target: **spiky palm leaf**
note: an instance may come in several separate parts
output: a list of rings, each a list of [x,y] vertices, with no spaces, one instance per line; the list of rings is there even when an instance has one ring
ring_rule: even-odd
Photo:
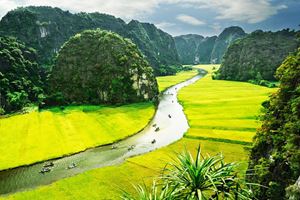
[[[223,199],[250,199],[250,191],[244,188],[243,182],[237,176],[235,171],[236,163],[224,163],[224,159],[222,155],[220,155],[209,157],[202,157],[200,145],[197,150],[196,158],[194,160],[192,155],[186,150],[183,154],[179,154],[176,161],[167,167],[162,178],[168,185],[175,188],[181,199],[217,199],[220,197]]]
[[[247,185],[242,179],[238,178],[236,171],[235,173],[236,163],[224,163],[224,159],[222,155],[218,155],[210,157],[202,157],[201,152],[200,145],[197,150],[196,158],[194,159],[192,155],[186,149],[184,153],[178,155],[174,162],[167,165],[163,171],[163,175],[159,178],[162,183],[162,187],[158,187],[158,185],[154,183],[149,191],[145,186],[138,185],[135,188],[137,192],[137,198],[125,192],[122,197],[123,200],[195,200],[193,199],[201,200],[225,199],[242,200],[249,200],[252,198],[252,194]]]
[[[140,185],[134,186],[137,193],[135,197],[134,195],[127,193],[129,192],[123,192],[123,195],[120,197],[124,200],[178,200],[177,195],[175,190],[167,185],[160,186],[154,182],[153,183],[149,191],[145,185]]]

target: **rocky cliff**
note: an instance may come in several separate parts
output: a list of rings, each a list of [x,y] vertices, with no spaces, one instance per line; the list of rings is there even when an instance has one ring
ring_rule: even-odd
[[[192,34],[184,35],[175,37],[175,43],[179,56],[180,60],[182,64],[200,64],[217,63],[221,63],[223,56],[225,52],[229,46],[231,44],[238,39],[246,35],[242,28],[233,26],[235,27],[229,27],[225,29],[219,36],[205,37],[200,35]]]
[[[215,44],[211,54],[211,63],[221,63],[224,55],[230,45],[235,41],[240,38],[243,38],[246,34],[243,29],[237,26],[233,26],[231,27],[225,28],[218,37],[215,42]]]

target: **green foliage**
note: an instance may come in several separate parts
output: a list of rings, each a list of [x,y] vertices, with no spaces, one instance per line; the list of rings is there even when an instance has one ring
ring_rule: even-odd
[[[165,167],[160,181],[162,182],[160,189],[154,183],[150,191],[141,186],[137,186],[136,189],[138,194],[138,198],[136,198],[127,193],[122,198],[127,200],[142,199],[186,199],[190,200],[195,199],[247,199],[251,200],[252,194],[244,180],[238,177],[235,171],[236,167],[236,163],[224,163],[224,158],[220,155],[204,157],[201,154],[200,146],[198,146],[195,160],[189,151],[186,150],[183,154],[179,154],[174,162]]]
[[[260,81],[264,80],[269,81],[275,81],[274,73],[286,56],[290,53],[294,52],[299,44],[296,38],[296,32],[287,29],[282,31],[274,32],[270,32],[256,31],[250,34],[243,38],[238,40],[231,45],[230,46],[224,56],[224,58],[217,76],[215,76],[219,79],[232,80],[245,81],[254,80],[256,84],[264,85],[265,83],[260,84]]]
[[[51,94],[47,102],[48,105],[77,104],[94,104],[105,103],[114,104],[135,102],[155,99],[158,92],[157,82],[153,75],[153,71],[135,44],[129,40],[123,38],[115,33],[97,29],[84,31],[72,37],[69,41],[65,43],[58,54],[55,65],[51,73],[50,82]]]
[[[263,104],[265,107],[265,113],[262,118],[263,124],[255,137],[255,142],[252,150],[250,164],[249,168],[255,170],[255,174],[253,176],[249,176],[249,180],[256,182],[267,187],[254,188],[255,194],[258,199],[276,199],[280,200],[285,198],[285,188],[294,184],[299,176],[300,168],[300,82],[300,48],[298,52],[293,55],[287,57],[278,69],[275,76],[280,80],[280,90],[271,97],[270,101]],[[289,188],[288,191],[293,189]]]
[[[175,65],[180,66],[173,38],[168,34],[156,28],[154,25],[146,23],[141,23],[137,21],[133,21],[127,24],[119,18],[109,15],[97,13],[82,13],[72,14],[68,11],[64,11],[58,8],[42,6],[38,7],[30,6],[29,7],[19,8],[9,12],[4,16],[0,22],[0,35],[13,36],[24,42],[24,43],[33,47],[37,50],[39,63],[45,66],[53,65],[53,59],[63,44],[72,36],[84,30],[102,28],[100,29],[116,32],[124,37],[129,38],[135,43],[146,57],[146,59],[154,69],[156,74],[160,76],[160,66],[170,66]]]
[[[42,101],[43,92],[41,80],[39,73],[41,72],[37,64],[35,51],[34,49],[25,47],[25,45],[19,42],[15,38],[7,37],[0,37],[0,103],[0,114],[13,111],[20,110],[25,106],[32,102],[38,102]]]
[[[135,190],[137,191],[137,195],[136,197],[129,193],[125,191],[124,191],[122,197],[121,195],[121,199],[126,200],[175,200],[179,199],[177,191],[174,190],[174,187],[172,190],[168,185],[164,185],[163,188],[164,189],[160,189],[161,186],[155,182],[154,181],[150,189],[147,189],[146,185],[140,185],[134,186]]]
[[[286,188],[286,198],[290,200],[299,200],[300,198],[300,192],[299,183],[295,183],[297,184],[290,185],[290,186]]]

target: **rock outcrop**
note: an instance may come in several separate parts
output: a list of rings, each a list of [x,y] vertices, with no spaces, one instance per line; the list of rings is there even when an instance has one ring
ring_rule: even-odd
[[[244,37],[246,34],[241,27],[232,26],[234,27],[229,27],[225,29],[219,36],[205,37],[195,34],[191,34],[179,36],[175,37],[175,43],[180,60],[182,64],[202,64],[217,63],[221,63],[224,54],[229,46],[231,44],[238,39]]]

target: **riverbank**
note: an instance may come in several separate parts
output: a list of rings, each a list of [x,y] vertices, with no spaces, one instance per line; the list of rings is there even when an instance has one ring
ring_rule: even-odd
[[[127,159],[125,163],[115,166],[92,170],[86,172],[73,177],[61,180],[47,186],[40,187],[30,191],[22,192],[6,197],[9,199],[118,199],[122,190],[130,191],[134,191],[132,184],[139,184],[143,183],[148,184],[152,183],[154,177],[159,175],[160,171],[168,161],[170,161],[175,152],[181,152],[185,147],[194,153],[199,143],[202,149],[203,154],[207,154],[214,155],[221,152],[224,155],[227,162],[239,162],[241,171],[245,170],[247,165],[248,155],[247,146],[230,142],[224,142],[213,141],[213,139],[199,140],[199,138],[186,138],[189,134],[194,133],[194,129],[197,119],[192,117],[197,115],[191,115],[192,105],[196,107],[202,106],[196,106],[199,99],[205,99],[205,92],[200,88],[208,82],[215,82],[209,78],[209,73],[204,79],[199,81],[194,84],[183,89],[179,93],[180,100],[184,105],[188,112],[186,112],[188,119],[193,119],[191,124],[191,129],[186,133],[186,137],[173,144],[147,154]],[[219,92],[220,98],[225,100],[224,91],[224,87],[222,90],[213,90]],[[250,98],[256,95],[256,92],[251,92],[244,96]],[[255,104],[257,113],[259,113],[260,103],[251,102]],[[234,94],[239,92],[228,86],[227,90],[231,91]],[[247,113],[244,109],[248,108],[242,106],[238,112]],[[198,117],[203,114],[201,110],[197,110]],[[220,108],[214,115],[221,114]],[[191,96],[184,94],[187,92],[194,94]],[[226,103],[222,107],[226,110]],[[204,95],[204,97],[199,98],[200,95]],[[217,83],[215,87],[220,87]],[[251,117],[255,120],[255,115]],[[189,90],[192,86],[193,90]],[[200,124],[202,120],[198,120]],[[205,68],[209,71],[210,68]],[[265,88],[258,86],[254,86],[256,87]],[[212,123],[215,120],[211,119]]]

